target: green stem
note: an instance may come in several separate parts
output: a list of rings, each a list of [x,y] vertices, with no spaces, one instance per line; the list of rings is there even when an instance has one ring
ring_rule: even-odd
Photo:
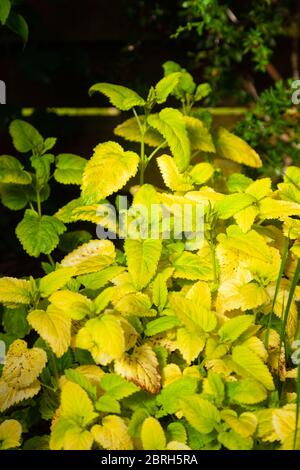
[[[135,109],[133,107],[133,112],[138,124],[140,130],[141,136],[141,140],[140,161],[139,167],[140,173],[140,185],[144,185],[144,175],[147,164],[147,162],[145,154],[145,146],[144,137],[147,129],[146,124],[145,125],[146,119],[144,123],[142,123]]]
[[[57,387],[58,387],[59,381],[59,376],[57,368],[56,363],[55,357],[52,351],[49,354],[49,361],[51,364],[51,366]]]
[[[55,266],[55,262],[52,257],[51,254],[48,254],[47,256],[50,263],[54,268]]]
[[[271,330],[272,321],[274,313],[274,309],[277,299],[280,287],[285,266],[288,254],[289,242],[289,238],[288,238],[285,245],[281,263],[280,268],[277,279],[275,291],[268,323],[267,330],[266,329],[265,344],[266,350],[268,351],[269,344],[270,328]]]
[[[216,256],[216,251],[215,244],[211,241],[209,241],[209,245],[210,249],[213,268],[214,290],[215,288],[216,290],[219,282],[218,275],[218,270]]]
[[[42,213],[41,210],[41,206],[40,193],[38,189],[37,190],[37,194],[36,192],[37,198],[37,210],[40,217],[41,217]]]
[[[48,385],[43,383],[44,382],[40,382],[40,383],[42,386],[43,387],[55,393],[56,391],[54,388]]]
[[[291,284],[287,303],[284,314],[284,316],[281,328],[280,335],[279,350],[278,367],[279,369],[280,363],[281,348],[284,341],[285,332],[289,314],[290,308],[291,307],[294,296],[295,291],[300,278],[300,260],[299,258],[297,265]]]
[[[164,140],[149,156],[147,160],[147,163],[150,162],[150,161],[158,152],[160,150],[165,146],[167,142]]]

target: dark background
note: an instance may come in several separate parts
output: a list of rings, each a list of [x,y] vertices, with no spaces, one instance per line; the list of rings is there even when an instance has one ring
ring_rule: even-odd
[[[119,116],[99,117],[59,117],[53,113],[46,112],[45,107],[96,107],[108,106],[108,101],[99,94],[89,98],[88,89],[92,84],[103,81],[121,84],[133,88],[144,96],[150,86],[162,77],[162,62],[173,59],[191,70],[197,82],[201,82],[201,67],[194,67],[189,54],[194,45],[184,37],[176,40],[170,38],[182,21],[178,13],[181,0],[26,0],[19,10],[27,20],[29,27],[29,40],[25,48],[20,38],[5,28],[0,28],[0,79],[7,83],[7,105],[0,106],[0,153],[16,155],[8,131],[8,126],[12,119],[22,116],[21,107],[33,107],[34,111],[29,120],[45,136],[58,136],[58,142],[54,149],[55,154],[65,152],[76,153],[88,159],[97,143],[113,138],[113,127],[124,118]],[[0,214],[1,245],[0,250],[0,272],[10,275],[25,275],[38,269],[39,263],[25,255],[15,237],[14,230],[24,211],[13,212],[1,207]],[[47,213],[52,214],[59,207],[78,195],[78,189],[53,183],[51,201],[45,208]],[[285,37],[276,46],[273,63],[279,65],[286,76],[290,76],[289,59],[286,51],[290,46]],[[272,84],[271,79],[257,72],[257,85],[259,91]],[[234,103],[234,96],[230,96],[225,105]],[[149,167],[148,176],[155,169]]]

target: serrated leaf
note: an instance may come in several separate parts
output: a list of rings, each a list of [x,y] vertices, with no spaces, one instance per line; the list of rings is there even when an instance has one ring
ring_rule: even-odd
[[[22,444],[20,442],[22,431],[22,427],[20,423],[16,420],[12,419],[7,419],[2,422],[0,426],[0,450],[5,450],[18,447]],[[1,12],[1,6],[0,8],[0,14]]]
[[[194,395],[196,393],[197,385],[197,379],[193,377],[182,377],[165,386],[157,397],[157,404],[161,406],[164,414],[174,414],[181,409],[181,404],[180,400],[185,399],[188,401],[190,396]]]
[[[137,121],[135,117],[127,120],[120,124],[114,129],[114,133],[118,136],[122,137],[129,141],[136,142],[141,142],[142,138],[140,128]],[[154,147],[158,147],[164,142],[164,138],[162,136],[159,132],[152,128],[148,128],[144,135],[144,142],[149,146]],[[145,119],[144,115],[140,115],[139,119],[142,125],[144,125]]]
[[[215,141],[216,148],[218,155],[222,157],[251,167],[258,168],[262,167],[262,162],[257,152],[253,149],[242,139],[233,134],[224,128],[220,127],[217,133],[217,137]]]
[[[133,450],[133,444],[128,432],[128,428],[123,419],[117,416],[110,415],[103,418],[102,422],[102,426],[98,425],[94,425],[91,430],[91,431],[96,442],[98,442],[104,449],[113,450]]]
[[[143,106],[145,103],[144,99],[132,90],[123,86],[106,83],[98,83],[94,85],[88,90],[90,95],[98,91],[108,97],[112,105],[123,111],[127,111],[136,106]]]
[[[162,427],[158,420],[152,417],[147,417],[143,423],[141,430],[141,439],[144,450],[164,450],[166,446],[166,438]]]
[[[73,292],[69,290],[65,289],[54,292],[49,298],[49,300],[53,306],[64,313],[68,317],[75,320],[81,320],[88,315],[91,316],[94,312],[94,306],[92,300],[81,294],[77,292]]]
[[[40,217],[33,209],[27,209],[23,219],[17,226],[16,230],[16,234],[26,252],[31,256],[38,257],[41,253],[50,254],[59,242],[59,235],[63,233],[66,229],[65,225],[60,221],[54,217],[45,215]]]
[[[245,175],[238,173],[234,173],[230,175],[229,176],[227,180],[227,186],[230,193],[243,192],[247,189],[246,188],[254,181],[250,178],[245,176]]]
[[[194,117],[188,116],[184,116],[185,124],[186,124],[186,128],[190,142],[191,148],[194,150],[198,150],[206,152],[210,152],[214,153],[216,151],[214,143],[211,135],[209,131],[202,121]]]
[[[2,277],[0,280],[0,302],[7,304],[29,304],[31,300],[32,289],[30,281],[25,280],[21,279],[17,279],[12,277]]]
[[[61,400],[61,416],[68,418],[72,420],[79,426],[83,427],[87,425],[92,421],[98,416],[94,411],[92,402],[85,391],[77,384],[72,382],[67,381],[62,387]]]
[[[70,381],[79,385],[82,389],[86,391],[91,399],[95,400],[97,395],[96,390],[96,385],[92,383],[91,382],[85,375],[80,372],[80,368],[78,369],[69,369],[65,370],[65,377]],[[99,381],[99,376],[98,379]]]
[[[30,159],[32,167],[35,169],[36,173],[36,177],[35,179],[36,183],[36,187],[39,189],[43,188],[43,186],[47,184],[50,178],[50,169],[51,165],[54,161],[54,156],[51,154],[46,154],[42,156],[38,155],[33,155]]]
[[[53,305],[49,305],[46,311],[42,310],[34,310],[29,313],[27,319],[29,323],[50,346],[57,357],[61,357],[68,349],[71,343],[71,318],[62,311]]]
[[[116,374],[105,374],[100,380],[100,384],[101,386],[109,396],[117,400],[120,400],[131,395],[137,391],[139,391],[138,387],[132,383],[127,381],[123,378]]]
[[[47,360],[47,356],[44,350],[37,348],[28,349],[25,341],[21,340],[15,340],[8,349],[5,362],[0,380],[0,411],[2,412],[9,408],[13,405],[25,399],[30,398],[37,394],[41,388],[37,378],[45,367]]]
[[[47,297],[59,289],[65,286],[76,273],[76,268],[72,267],[64,267],[66,268],[61,268],[51,272],[45,276],[40,280],[40,284],[39,286],[42,297]]]
[[[144,288],[148,284],[155,274],[160,256],[161,256],[162,244],[161,240],[156,240],[146,239],[140,240],[130,239],[126,239],[124,247],[125,247],[125,253],[127,258],[128,270],[137,289],[140,290]]]
[[[12,122],[9,127],[9,132],[12,137],[14,146],[18,151],[22,153],[26,153],[30,151],[35,151],[43,146],[43,138],[40,134],[32,125],[25,121],[17,119]]]
[[[7,155],[2,155],[0,158],[0,183],[7,184],[11,183],[16,184],[26,185],[30,184],[32,179],[30,173],[26,172],[22,164],[15,158],[11,156]]]
[[[176,165],[175,161],[171,156],[167,155],[163,155],[157,158],[157,163],[165,184],[168,187],[173,191],[188,191],[194,188],[190,179],[188,175],[179,173],[179,171]]]
[[[223,432],[219,433],[218,438],[219,442],[226,448],[230,450],[251,450],[253,446],[253,440],[249,437],[243,437],[238,433],[233,430],[231,430],[227,432]]]
[[[144,333],[147,336],[152,336],[163,332],[174,328],[180,325],[181,324],[180,320],[176,317],[171,315],[166,315],[151,321],[147,324]]]
[[[254,321],[254,317],[251,315],[239,315],[238,317],[232,318],[225,322],[221,328],[219,329],[218,333],[222,342],[232,342],[239,338],[239,337],[243,333],[252,325]]]
[[[235,194],[227,195],[221,200],[216,202],[215,207],[219,218],[225,220],[233,216],[238,213],[242,210],[254,204],[256,200],[252,195],[248,194],[243,194],[237,193]]]
[[[196,164],[191,170],[189,173],[194,183],[198,185],[201,185],[205,183],[212,177],[214,173],[214,169],[212,165],[208,163],[203,162],[203,163]]]
[[[197,331],[191,331],[191,329],[185,328],[178,328],[176,338],[174,345],[180,352],[184,360],[189,364],[196,359],[204,348],[206,339],[204,334]]]
[[[52,427],[49,445],[50,450],[90,450],[92,446],[93,442],[93,438],[91,433],[75,423],[72,419],[61,416],[54,422]]]
[[[26,207],[30,199],[30,195],[28,190],[28,186],[24,185],[12,184],[0,184],[0,193],[2,204],[7,207],[11,210],[20,210]]]
[[[107,413],[111,413],[120,414],[121,412],[121,407],[119,402],[114,398],[106,394],[105,394],[98,399],[95,405],[95,407],[97,411],[101,411]]]
[[[98,318],[94,318],[87,321],[84,327],[79,330],[76,339],[76,346],[80,348],[89,350],[91,353],[96,363],[106,365],[115,359],[120,359],[123,355],[125,351],[125,335],[120,322],[114,315],[105,314]]]
[[[173,441],[182,442],[184,445],[187,441],[187,434],[184,425],[179,422],[173,422],[168,425],[167,429],[167,433],[168,441]]]
[[[179,171],[183,171],[188,167],[190,160],[190,145],[183,115],[178,110],[170,108],[165,108],[158,114],[153,114],[148,117],[148,123],[163,135],[169,145]]]
[[[235,346],[232,351],[232,357],[234,362],[240,367],[243,374],[250,376],[261,383],[265,386],[267,390],[274,390],[274,385],[272,376],[268,368],[258,356],[248,348],[245,346]]]
[[[112,266],[104,269],[98,272],[93,273],[79,276],[77,279],[87,288],[92,290],[96,290],[101,288],[105,286],[109,282],[123,272],[125,268],[121,266]]]
[[[131,381],[141,388],[155,395],[160,389],[161,383],[161,379],[157,357],[151,347],[147,345],[145,345],[135,348],[132,354],[126,354],[119,360],[115,361],[115,372],[130,381]]]
[[[168,96],[172,93],[175,88],[180,80],[181,74],[180,72],[174,72],[162,78],[155,86],[156,102],[159,104],[163,103],[167,100]]]
[[[267,398],[267,392],[264,386],[254,379],[250,378],[246,378],[238,381],[229,383],[227,384],[228,390],[228,394],[231,399],[238,403],[244,404],[251,405],[259,403],[263,401]]]
[[[260,201],[259,205],[260,217],[262,220],[267,219],[282,219],[291,216],[300,216],[300,204],[294,202],[288,201],[283,201],[270,198],[266,197]]]
[[[108,240],[92,240],[82,245],[64,257],[60,264],[64,267],[74,267],[76,270],[76,275],[91,273],[105,268],[114,262],[115,254],[115,249],[113,243]]]
[[[87,164],[87,160],[77,155],[73,154],[59,154],[56,158],[56,169],[54,173],[54,177],[59,183],[66,184],[72,184],[81,185],[82,181],[82,177],[86,164]]]
[[[188,401],[181,400],[180,405],[184,416],[187,420],[195,429],[201,433],[207,434],[213,431],[220,421],[220,414],[216,407],[212,403],[207,400],[202,399],[199,395],[190,396]]]
[[[82,196],[87,203],[96,203],[122,188],[131,177],[135,176],[138,168],[139,157],[136,153],[129,151],[124,151],[122,147],[115,142],[106,142],[95,147],[93,157],[87,162],[83,175],[82,190]]]
[[[174,275],[175,278],[180,278],[192,280],[207,280],[211,279],[212,274],[211,263],[209,259],[204,260],[199,256],[189,252],[185,251],[173,261],[173,267],[175,268]]]
[[[139,292],[135,293],[130,293],[121,298],[115,305],[115,309],[121,313],[125,316],[135,316],[142,317],[155,316],[157,312],[151,309],[151,303],[150,299],[146,294]]]

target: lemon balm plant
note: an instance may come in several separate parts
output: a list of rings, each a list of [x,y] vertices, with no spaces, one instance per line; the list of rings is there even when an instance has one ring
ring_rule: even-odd
[[[300,168],[290,167],[276,188],[268,178],[253,180],[242,174],[243,165],[260,168],[261,158],[246,142],[223,128],[212,130],[192,112],[192,104],[208,92],[207,84],[196,86],[188,72],[171,68],[145,98],[122,86],[100,83],[91,87],[91,93],[101,92],[120,110],[134,113],[115,129],[116,135],[125,139],[125,144],[111,141],[99,144],[88,161],[56,158],[54,176],[58,181],[80,185],[80,195],[49,217],[41,213],[38,194],[21,207],[29,206],[16,230],[18,238],[30,255],[51,254],[68,224],[83,220],[106,229],[106,237],[93,239],[79,245],[56,263],[44,265],[48,272],[39,279],[21,279],[6,277],[0,278],[0,300],[3,304],[1,339],[7,344],[7,351],[0,380],[0,441],[2,448],[47,449],[174,450],[195,449],[300,449],[298,358],[298,314],[300,263]],[[170,237],[126,237],[123,250],[117,249],[112,239],[119,235],[120,227],[102,210],[115,198],[115,206],[128,224],[136,220],[136,207],[144,206],[149,212],[157,204],[170,214],[171,225],[175,225],[178,211],[192,206],[192,229],[194,225],[194,209],[200,204],[204,212],[203,239],[184,236],[178,240],[170,229]],[[7,185],[24,186],[24,177],[36,189],[36,175],[24,176],[24,170],[15,159],[2,157],[2,200]],[[32,138],[32,128],[15,121],[10,128],[16,147]],[[159,188],[150,183],[147,166],[155,158],[164,183]],[[47,146],[43,140],[37,153],[35,144],[26,147],[34,159],[33,168],[40,167]],[[132,197],[130,209],[122,214],[119,193],[128,184]],[[166,107],[165,103],[171,94],[181,101],[181,109]],[[157,220],[158,234],[163,235],[164,219],[161,212]],[[139,185],[129,181],[139,173]],[[140,147],[139,154],[132,150],[131,143]]]

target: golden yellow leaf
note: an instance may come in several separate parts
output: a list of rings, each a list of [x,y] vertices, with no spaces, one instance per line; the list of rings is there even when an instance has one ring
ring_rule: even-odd
[[[128,428],[123,419],[117,416],[109,415],[102,419],[102,425],[94,425],[91,430],[93,436],[96,442],[100,444],[104,449],[111,450],[133,450],[133,443],[131,438],[128,432]]]

